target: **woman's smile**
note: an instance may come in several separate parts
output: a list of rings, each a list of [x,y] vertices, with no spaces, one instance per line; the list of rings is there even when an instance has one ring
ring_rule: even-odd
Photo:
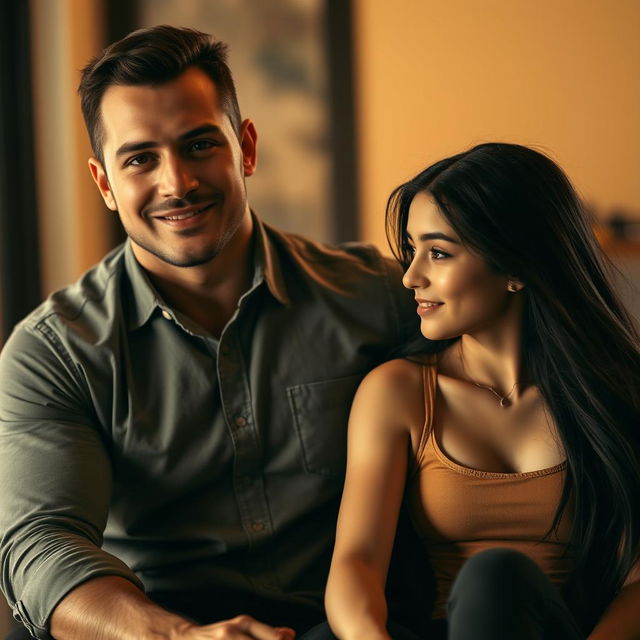
[[[417,306],[418,304],[417,311],[418,315],[423,315],[432,313],[441,307],[445,303],[427,300],[416,298]]]

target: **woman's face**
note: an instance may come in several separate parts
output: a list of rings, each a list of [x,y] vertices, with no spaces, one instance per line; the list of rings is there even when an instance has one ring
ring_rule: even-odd
[[[509,277],[490,268],[485,260],[465,247],[456,233],[447,223],[433,197],[428,192],[420,192],[414,198],[410,206],[407,227],[408,239],[413,249],[413,259],[403,278],[404,286],[414,291],[418,305],[417,312],[421,319],[421,332],[427,338],[434,340],[453,338],[465,334],[475,334],[499,329],[515,296],[507,290]]]

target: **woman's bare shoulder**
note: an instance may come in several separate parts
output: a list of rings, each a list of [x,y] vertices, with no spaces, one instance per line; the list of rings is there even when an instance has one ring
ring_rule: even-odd
[[[401,359],[396,359],[385,362],[374,369],[362,380],[356,396],[356,404],[366,403],[370,411],[378,412],[380,417],[385,416],[403,417],[409,420],[415,415],[416,411],[421,412],[424,406],[423,369],[425,364],[417,360]]]
[[[399,358],[384,362],[369,372],[361,384],[369,386],[400,387],[421,381],[422,375],[423,364],[417,361],[404,358]]]

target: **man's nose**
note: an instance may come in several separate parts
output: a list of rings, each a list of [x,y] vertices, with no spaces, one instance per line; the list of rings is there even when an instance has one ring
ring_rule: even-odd
[[[178,156],[172,155],[165,158],[160,169],[159,184],[159,191],[162,196],[169,197],[182,198],[192,191],[196,190],[199,186],[199,182],[188,162]]]

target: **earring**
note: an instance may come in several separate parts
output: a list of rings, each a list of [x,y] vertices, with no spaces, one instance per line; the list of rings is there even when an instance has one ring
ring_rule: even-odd
[[[517,284],[512,281],[508,281],[508,283],[507,287],[508,291],[513,293],[518,292]]]

